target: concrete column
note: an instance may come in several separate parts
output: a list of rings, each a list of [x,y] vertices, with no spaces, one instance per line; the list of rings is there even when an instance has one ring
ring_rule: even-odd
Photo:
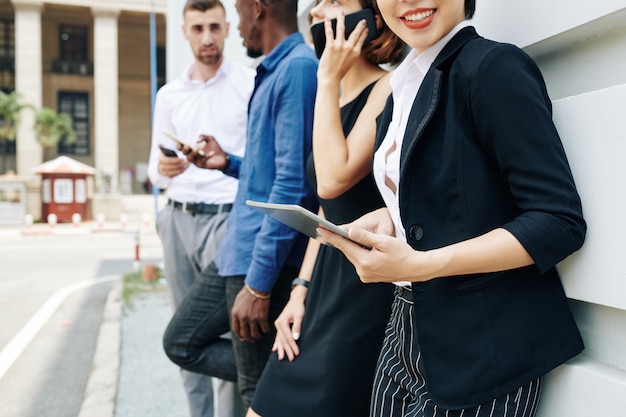
[[[182,29],[183,21],[182,11],[186,0],[168,0],[167,5],[166,32],[166,74],[167,82],[173,81],[174,79],[178,78],[186,66],[193,62],[193,55],[187,42],[184,37]],[[229,2],[224,2],[225,6]]]
[[[91,7],[94,18],[94,98],[95,167],[98,171],[96,182],[98,193],[110,194],[118,192],[119,164],[119,149],[118,60],[118,22],[119,10],[107,8]]]
[[[42,105],[42,46],[41,23],[41,11],[44,3],[40,0],[12,0],[15,11],[15,70],[16,90],[21,96],[22,102],[31,104],[38,110]],[[16,166],[18,174],[25,176],[32,175],[31,168],[42,163],[43,148],[36,140],[34,129],[35,114],[31,109],[22,110],[21,123],[17,131],[16,156]]]

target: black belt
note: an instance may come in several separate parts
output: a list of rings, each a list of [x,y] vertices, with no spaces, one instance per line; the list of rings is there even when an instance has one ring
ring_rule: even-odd
[[[215,214],[223,212],[229,212],[232,208],[232,204],[216,204],[194,203],[183,203],[175,201],[168,199],[167,204],[175,208],[176,209],[180,209],[183,213],[190,214]]]

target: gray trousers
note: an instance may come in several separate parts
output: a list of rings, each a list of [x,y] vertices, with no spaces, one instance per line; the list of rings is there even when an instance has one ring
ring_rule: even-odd
[[[190,287],[212,261],[226,230],[226,220],[229,212],[213,214],[188,214],[167,205],[157,215],[156,227],[163,247],[164,272],[166,279],[171,303],[176,309]],[[199,374],[181,370],[181,375],[188,400],[191,417],[240,417],[245,415],[245,410],[240,398],[236,384]]]

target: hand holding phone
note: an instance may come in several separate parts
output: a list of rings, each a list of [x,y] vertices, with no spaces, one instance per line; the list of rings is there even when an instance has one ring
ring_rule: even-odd
[[[180,139],[175,135],[167,130],[163,130],[163,133],[171,139],[180,145],[189,147],[190,148],[192,152],[196,150],[195,148],[187,144]],[[202,157],[206,156],[205,155],[204,151],[200,149],[201,150],[197,150],[198,155]]]
[[[180,157],[180,155],[174,150],[160,144],[158,145],[164,157],[159,157],[158,162],[158,173],[166,177],[172,178],[184,172],[188,167],[190,163],[187,158]]]
[[[371,8],[365,8],[359,11],[345,15],[345,39],[348,39],[349,36],[361,20],[365,20],[368,33],[363,45],[363,47],[377,37],[377,30],[376,23],[373,11]],[[326,38],[324,24],[323,21],[310,26],[311,34],[317,56],[321,58],[323,52],[326,44]],[[335,17],[331,22],[334,36],[336,36],[337,19]]]
[[[165,156],[170,157],[176,157],[178,156],[177,153],[173,150],[165,147],[161,145],[159,145],[159,147],[161,151]]]

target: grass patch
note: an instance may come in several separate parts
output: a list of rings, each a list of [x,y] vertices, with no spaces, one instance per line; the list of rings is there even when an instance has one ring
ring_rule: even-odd
[[[142,275],[142,271],[134,271],[124,274],[122,278],[122,297],[125,307],[129,308],[133,308],[133,301],[136,296],[142,293],[152,292],[158,290],[164,289],[164,281],[161,270],[158,270],[158,278],[154,280],[145,280]]]

